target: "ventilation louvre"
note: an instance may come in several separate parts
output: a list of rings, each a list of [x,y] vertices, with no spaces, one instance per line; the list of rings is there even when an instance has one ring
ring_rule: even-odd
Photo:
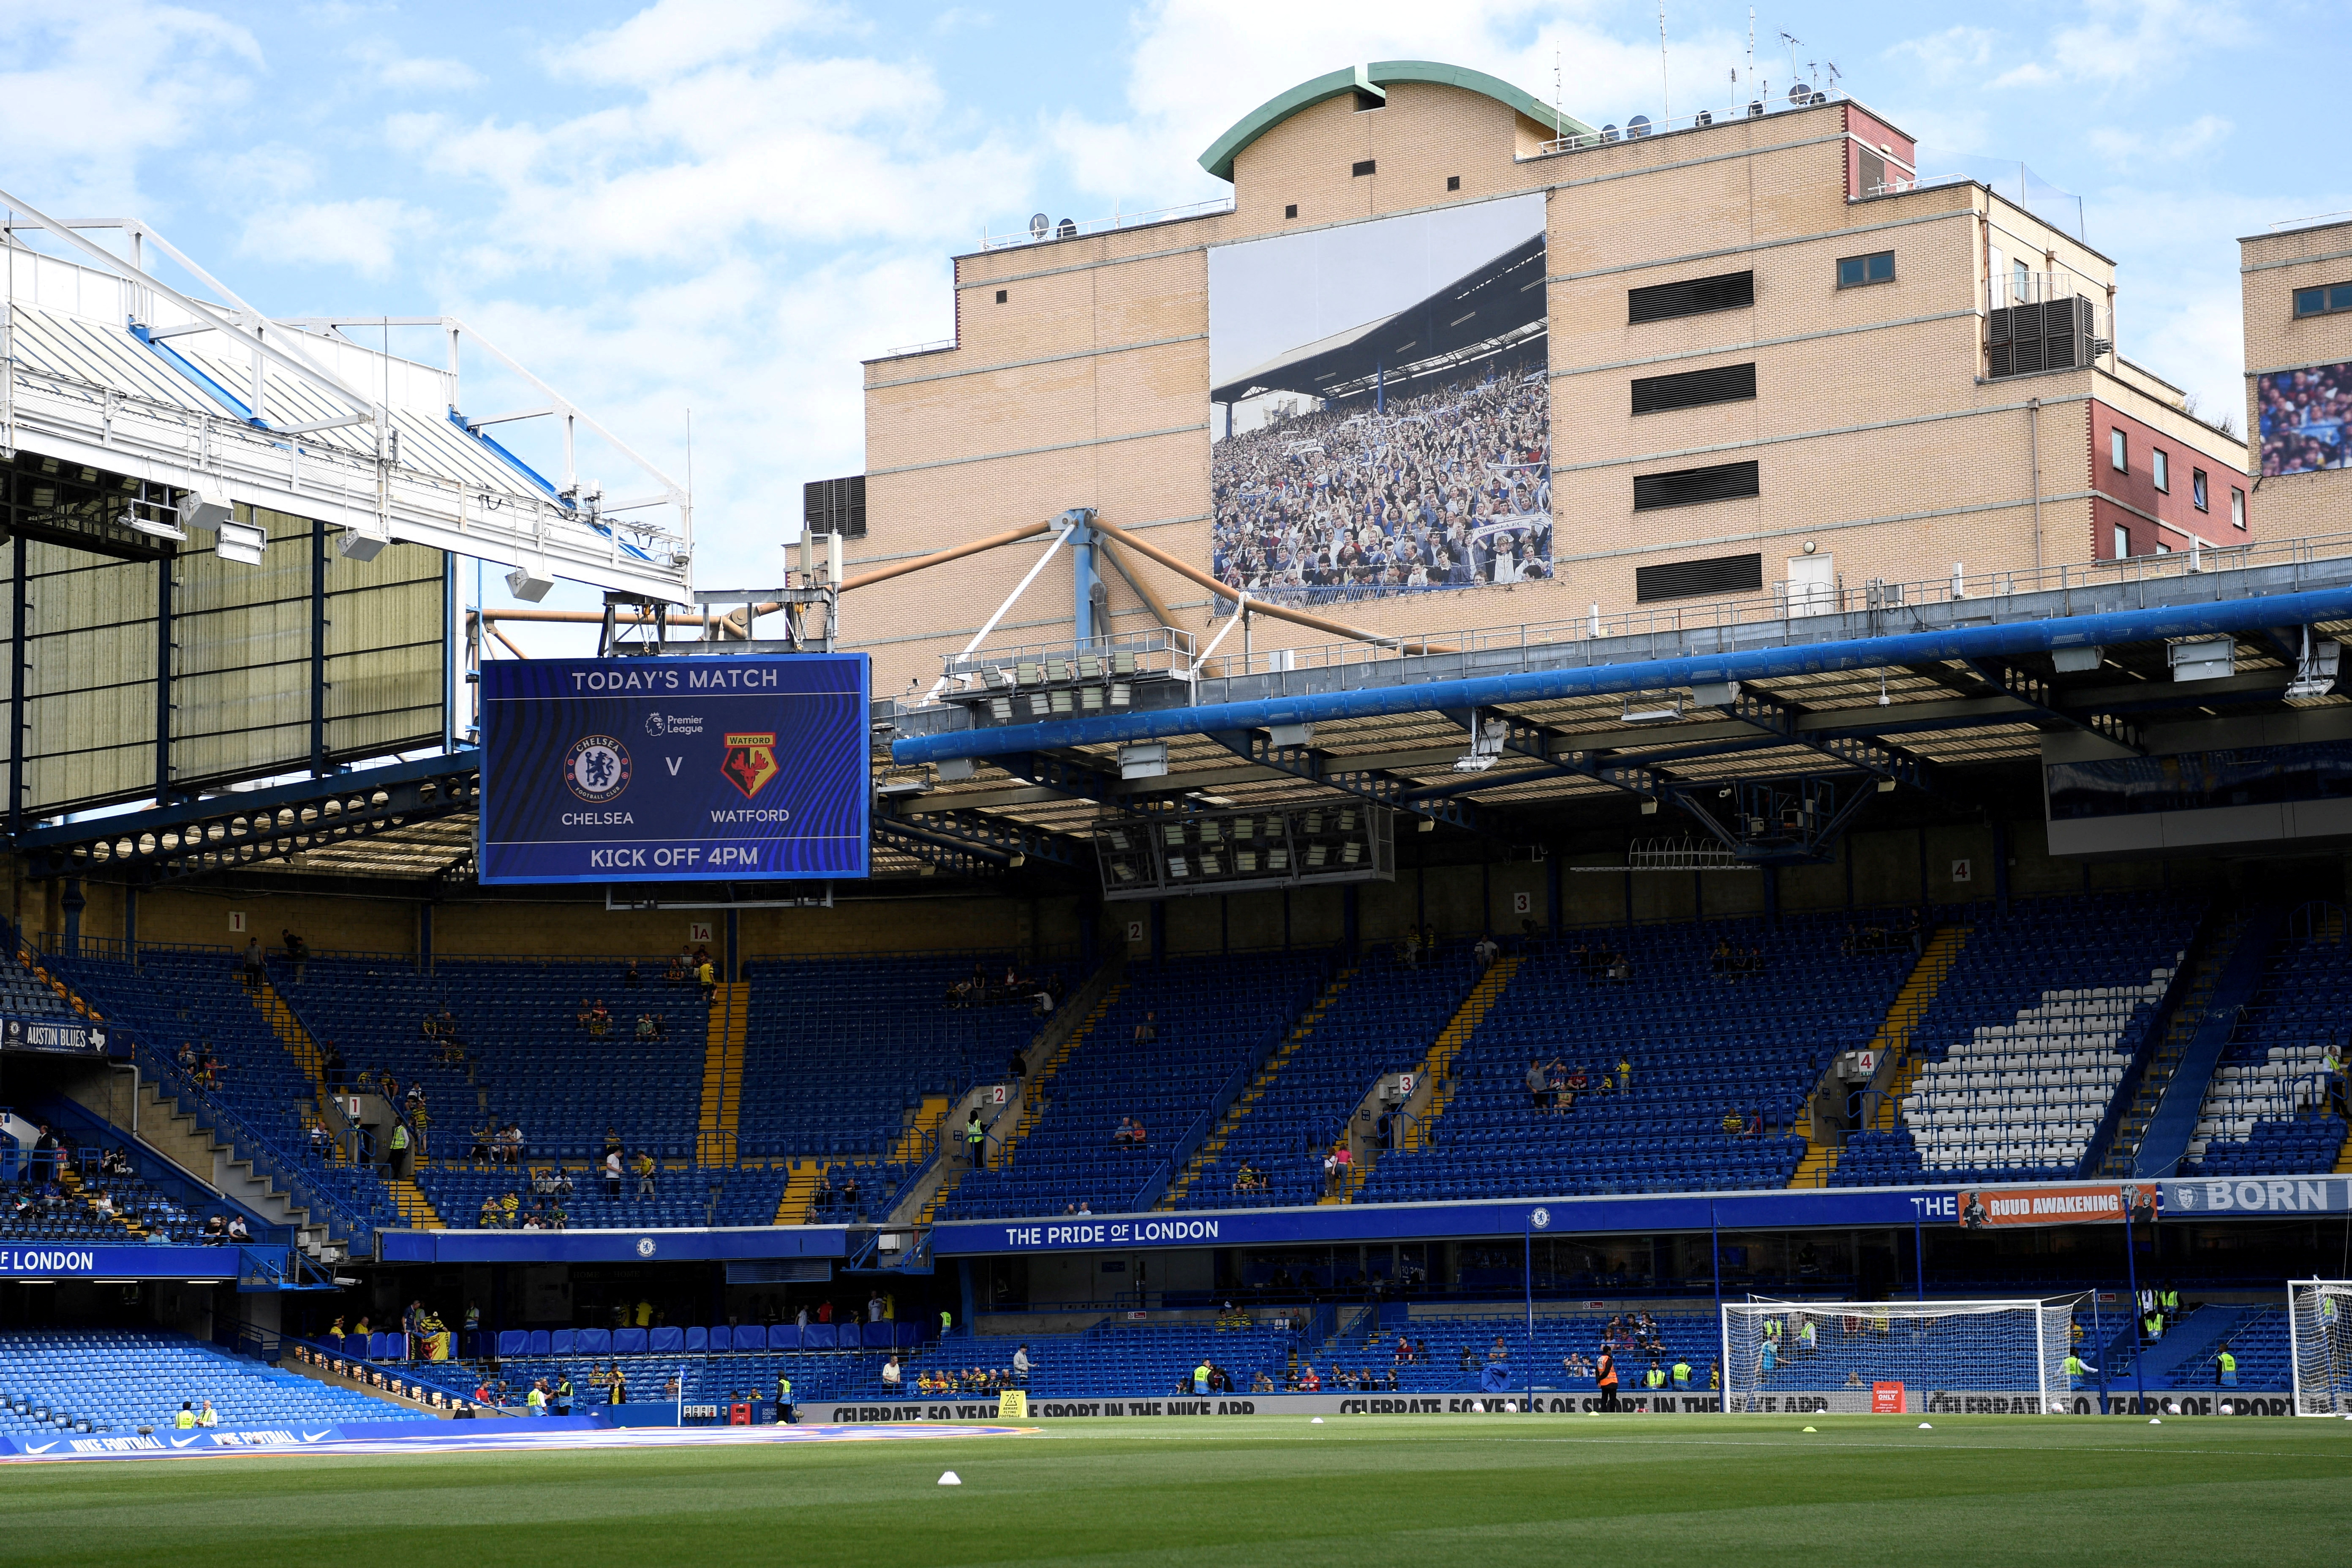
[[[1640,510],[1698,504],[1759,495],[1759,464],[1748,461],[1634,477],[1633,510]]]
[[[1757,396],[1756,365],[1750,363],[1633,380],[1632,384],[1632,413],[1637,415],[1752,399]]]
[[[1629,289],[1629,323],[1643,323],[1754,305],[1753,271],[1731,273]]]
[[[1636,570],[1637,602],[1761,591],[1762,583],[1761,554],[1748,554],[1693,560],[1641,567]]]

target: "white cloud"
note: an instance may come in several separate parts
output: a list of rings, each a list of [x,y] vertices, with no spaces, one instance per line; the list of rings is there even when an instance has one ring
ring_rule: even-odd
[[[5,149],[8,178],[26,197],[55,210],[141,210],[140,164],[150,154],[184,143],[246,100],[263,56],[248,30],[217,16],[174,5],[100,3],[48,8],[0,4],[0,60],[37,62],[0,72],[0,149]]]
[[[252,211],[237,241],[238,253],[280,266],[344,267],[372,279],[388,277],[399,267],[404,243],[429,234],[435,224],[431,214],[393,198],[372,197],[341,201],[268,204]]]
[[[2259,38],[2253,24],[2240,0],[2084,0],[2084,21],[2053,29],[2039,58],[2029,60],[1995,79],[1990,86],[2046,88],[2071,83],[2145,89],[2184,74],[2212,50],[2244,47]]]
[[[2001,41],[2000,34],[1981,26],[1956,26],[1937,33],[1897,42],[1884,52],[1889,59],[1915,61],[1931,80],[1948,81],[1966,73],[1979,72],[1994,58]]]
[[[802,0],[661,0],[621,24],[551,52],[549,64],[560,73],[601,82],[650,85],[671,80],[723,59],[738,58],[760,50],[781,35],[838,17],[833,8]]]
[[[465,92],[482,84],[483,77],[471,67],[457,59],[415,57],[404,54],[388,39],[372,38],[348,47],[344,54],[365,69],[379,86],[401,93]]]
[[[2114,125],[2096,126],[2088,131],[2085,141],[2112,164],[2124,169],[2151,158],[2160,164],[2175,165],[2180,161],[2193,159],[2226,140],[2234,130],[2233,122],[2222,116],[2208,112],[2183,125],[2169,125],[2153,135]]]

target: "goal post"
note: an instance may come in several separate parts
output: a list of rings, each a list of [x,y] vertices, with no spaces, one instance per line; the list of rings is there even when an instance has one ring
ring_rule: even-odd
[[[2071,1394],[2096,1392],[2095,1346],[2075,1339],[2077,1297],[2053,1299],[1853,1302],[1754,1298],[1723,1305],[1721,1337],[1727,1412],[2057,1413],[2072,1408]],[[2085,1373],[2074,1380],[2066,1368],[2070,1352],[2081,1356]]]
[[[2289,1341],[2294,1413],[2299,1415],[2352,1415],[2352,1280],[2311,1279],[2289,1281]]]

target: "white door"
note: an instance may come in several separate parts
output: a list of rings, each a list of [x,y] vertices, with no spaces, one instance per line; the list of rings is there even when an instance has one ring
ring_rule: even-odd
[[[1794,617],[1832,614],[1837,610],[1833,558],[1828,555],[1790,557],[1788,563],[1787,595],[1789,616]]]

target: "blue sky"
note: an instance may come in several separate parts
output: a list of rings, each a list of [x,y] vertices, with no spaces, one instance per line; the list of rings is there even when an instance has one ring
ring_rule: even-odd
[[[448,312],[464,316],[681,478],[690,406],[702,584],[771,583],[797,522],[799,483],[861,467],[858,358],[952,333],[948,258],[1042,211],[1082,219],[1210,199],[1226,190],[1192,160],[1249,107],[1304,78],[1370,58],[1432,58],[1487,69],[1549,99],[1559,59],[1563,108],[1593,123],[1663,109],[1655,5],[1182,0],[1132,5],[726,3],[157,5],[0,0],[0,184],[62,216],[141,216],[271,314]],[[2193,392],[2209,411],[2242,408],[2235,238],[2279,220],[2352,207],[2337,100],[2352,54],[2343,0],[2082,0],[1869,7],[1773,0],[1757,8],[1759,72],[1782,89],[1790,68],[1835,60],[1845,89],[1919,138],[1929,175],[1972,155],[2019,160],[2084,200],[2088,241],[2121,262],[2121,350]],[[1746,6],[1668,0],[1666,82],[1680,114],[1729,97],[1727,71],[1746,62]],[[529,637],[536,651],[586,651],[568,630]]]

